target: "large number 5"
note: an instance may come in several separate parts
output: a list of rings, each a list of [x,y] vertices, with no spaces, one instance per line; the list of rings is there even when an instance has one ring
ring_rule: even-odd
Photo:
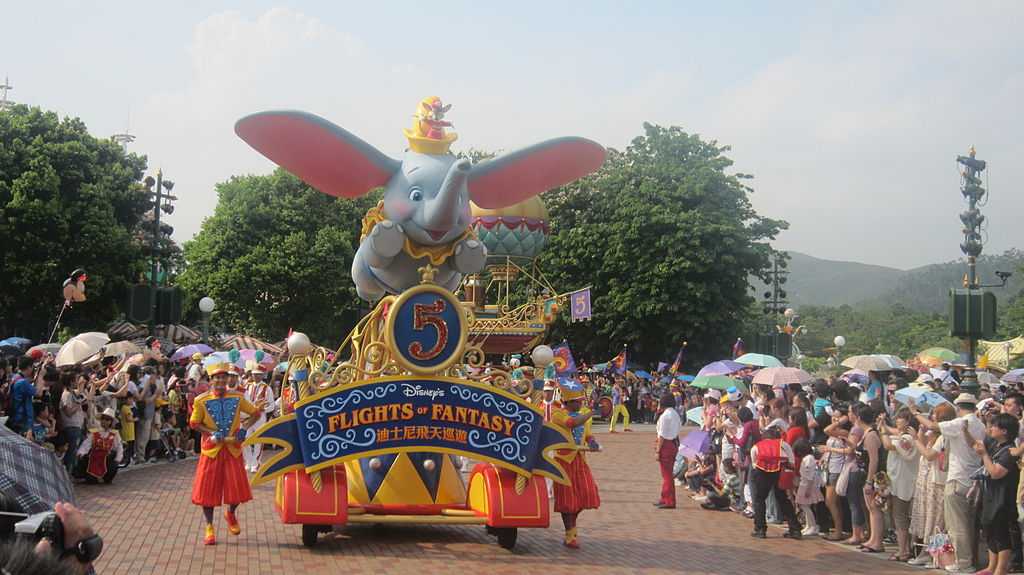
[[[440,316],[446,309],[446,301],[439,298],[432,304],[414,304],[414,330],[421,331],[428,325],[433,325],[437,332],[436,344],[430,349],[425,351],[421,341],[412,342],[408,348],[409,354],[416,359],[424,361],[430,360],[438,356],[446,346],[448,338],[448,331],[446,323]]]

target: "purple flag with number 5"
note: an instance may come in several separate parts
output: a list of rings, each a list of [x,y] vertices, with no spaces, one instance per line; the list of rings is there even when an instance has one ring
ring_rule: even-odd
[[[590,287],[576,292],[574,292],[570,295],[571,317],[571,321],[579,321],[591,319],[591,300]]]

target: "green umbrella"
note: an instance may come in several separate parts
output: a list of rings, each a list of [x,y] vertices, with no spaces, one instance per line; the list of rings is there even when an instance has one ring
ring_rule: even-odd
[[[717,389],[723,391],[727,391],[730,387],[735,387],[742,392],[746,392],[746,387],[743,382],[724,375],[714,375],[710,376],[700,376],[694,379],[691,385],[698,388],[707,389]]]
[[[765,354],[752,353],[748,353],[736,358],[735,362],[755,367],[783,367],[783,363],[773,356]]]
[[[931,367],[938,367],[944,362],[953,363],[959,360],[960,354],[952,350],[941,347],[931,347],[920,352],[917,356],[918,360]]]

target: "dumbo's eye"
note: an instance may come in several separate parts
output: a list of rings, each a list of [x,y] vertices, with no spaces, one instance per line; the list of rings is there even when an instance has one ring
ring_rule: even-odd
[[[423,195],[422,190],[416,187],[412,187],[410,193],[410,200],[415,201],[420,201],[423,199]]]

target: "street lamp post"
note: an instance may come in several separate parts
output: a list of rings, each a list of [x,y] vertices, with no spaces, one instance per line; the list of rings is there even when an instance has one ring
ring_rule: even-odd
[[[163,180],[162,170],[158,168],[155,181],[150,175],[143,181],[148,192],[153,195],[154,206],[153,211],[153,219],[150,249],[151,249],[150,303],[149,331],[151,336],[155,336],[157,317],[158,299],[157,295],[159,260],[160,253],[159,248],[159,240],[162,230],[160,225],[161,211],[165,211],[169,214],[173,212],[173,208],[170,204],[162,205],[164,199],[177,199],[170,195],[175,184],[169,180]],[[166,189],[167,193],[162,192]]]
[[[829,359],[829,363],[834,367],[839,365],[839,357],[841,354],[841,349],[846,343],[845,337],[841,335],[834,336],[833,342],[835,351],[833,355]]]
[[[215,308],[215,301],[208,296],[203,298],[199,301],[198,306],[202,314],[203,343],[208,344],[209,336],[209,320],[211,314]]]

